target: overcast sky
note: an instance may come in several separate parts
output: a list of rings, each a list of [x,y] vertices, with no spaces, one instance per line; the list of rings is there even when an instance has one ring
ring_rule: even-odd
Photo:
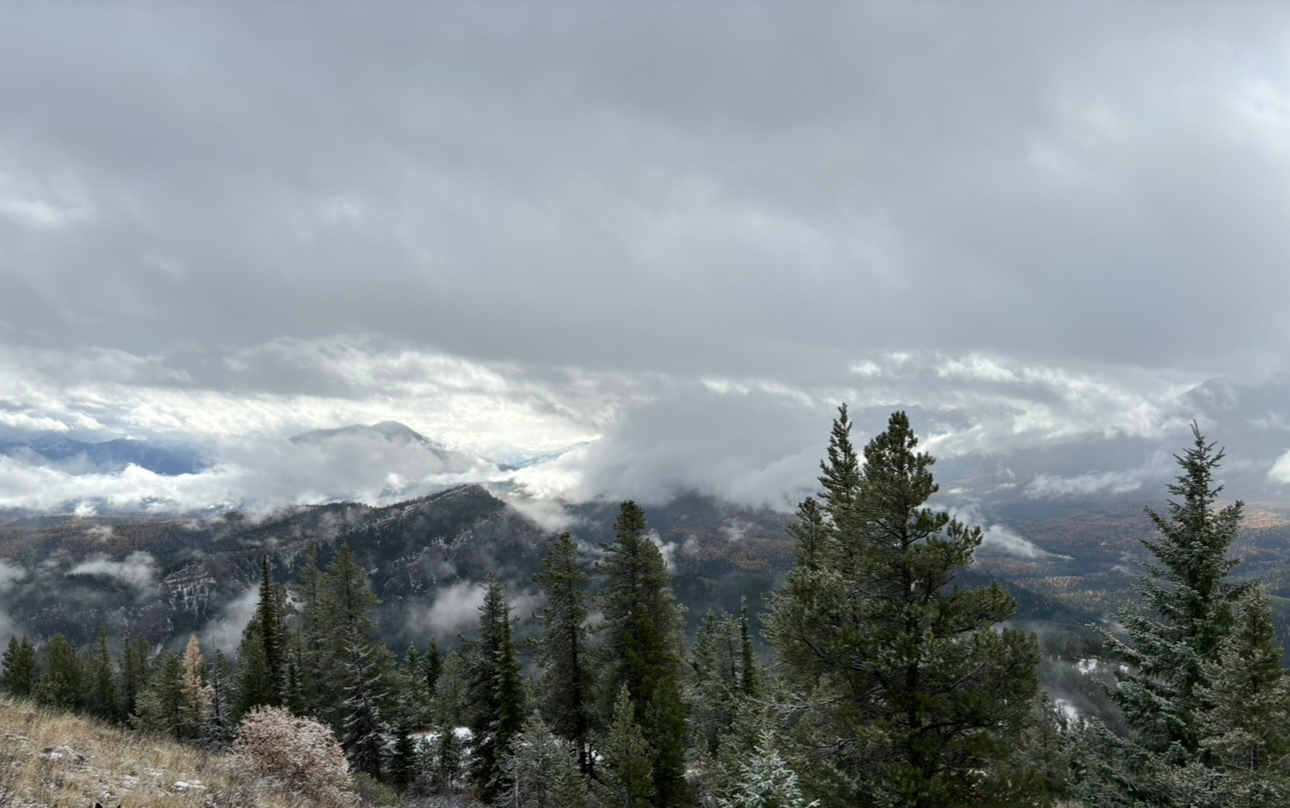
[[[250,467],[286,463],[250,448],[305,429],[396,419],[449,444],[495,458],[591,441],[537,488],[622,497],[692,487],[756,501],[808,484],[837,402],[877,414],[899,405],[922,415],[914,424],[942,454],[1045,445],[1092,436],[1174,437],[1193,415],[1176,397],[1214,376],[1255,384],[1285,370],[1290,336],[1290,9],[1273,4],[896,2],[837,4],[386,4],[6,3],[0,28],[0,429],[108,437],[195,436],[220,447],[226,476],[201,484],[236,488]],[[3,461],[0,480],[10,491],[51,491],[61,483]],[[94,481],[129,491],[157,480]],[[1290,447],[1283,427],[1270,439],[1277,453]]]

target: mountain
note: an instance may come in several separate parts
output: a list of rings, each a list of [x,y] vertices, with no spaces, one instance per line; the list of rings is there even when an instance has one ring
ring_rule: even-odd
[[[326,450],[344,446],[369,447],[376,446],[388,449],[404,449],[424,453],[438,461],[440,472],[465,473],[475,471],[496,470],[495,465],[473,454],[447,448],[444,444],[433,440],[400,423],[393,421],[383,421],[372,425],[350,425],[337,428],[313,430],[292,436],[288,441],[297,446],[312,446]]]
[[[119,439],[103,442],[85,442],[54,433],[27,440],[0,440],[0,454],[33,463],[54,466],[65,472],[76,474],[117,472],[129,465],[135,465],[161,475],[176,475],[199,473],[210,465],[202,455],[194,449],[178,444],[163,444],[131,439]]]

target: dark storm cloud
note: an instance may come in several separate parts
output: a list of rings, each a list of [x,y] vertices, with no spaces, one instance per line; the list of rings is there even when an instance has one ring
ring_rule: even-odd
[[[476,9],[402,6],[378,15],[361,6],[113,5],[32,6],[7,11],[0,57],[0,263],[7,289],[0,317],[19,341],[61,346],[87,343],[144,353],[186,343],[246,348],[284,337],[311,339],[342,333],[381,334],[478,358],[618,369],[821,377],[854,354],[877,349],[987,350],[1071,362],[1257,370],[1285,344],[1284,318],[1273,316],[1290,248],[1280,223],[1286,211],[1286,64],[1277,58],[1287,18],[1268,12],[1101,5],[1073,8],[883,3],[814,13],[772,5],[723,8]],[[1212,315],[1203,340],[1189,310]]]
[[[297,431],[393,419],[490,459],[584,446],[527,479],[534,491],[655,497],[695,487],[747,502],[778,502],[808,488],[835,404],[850,401],[866,435],[896,406],[908,408],[931,449],[948,458],[1022,451],[1019,486],[1049,474],[1032,493],[1134,485],[1162,439],[1174,440],[1205,403],[1176,396],[1210,375],[1254,379],[1283,366],[1288,344],[1290,169],[1290,10],[1199,4],[977,4],[916,2],[801,8],[780,4],[517,6],[308,4],[33,4],[5,9],[0,49],[0,431],[207,436],[223,463],[216,478],[180,482],[129,477],[100,481],[110,500],[151,486],[173,502],[236,502],[262,480],[248,468],[279,469],[278,494],[383,490],[382,460],[333,481],[290,474],[278,439]],[[14,504],[86,495],[80,482],[6,464]],[[1277,405],[1246,417],[1260,475],[1290,447]],[[431,479],[416,462],[391,461],[403,479]],[[1120,454],[1085,460],[1100,439]]]

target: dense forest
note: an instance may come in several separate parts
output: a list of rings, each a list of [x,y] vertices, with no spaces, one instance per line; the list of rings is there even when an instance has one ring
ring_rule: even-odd
[[[844,406],[829,437],[817,495],[802,501],[789,528],[797,563],[766,603],[701,616],[691,641],[667,565],[636,502],[621,503],[613,542],[591,553],[566,532],[551,543],[535,582],[544,596],[538,635],[520,638],[505,584],[489,578],[476,629],[446,652],[434,635],[394,651],[381,639],[368,572],[348,545],[322,564],[316,546],[289,581],[277,581],[268,557],[262,560],[258,604],[234,658],[203,649],[194,635],[181,655],[136,636],[114,650],[105,630],[81,649],[59,634],[42,643],[14,636],[4,653],[0,684],[8,694],[217,751],[233,750],[261,762],[306,737],[342,749],[350,780],[335,783],[336,766],[320,763],[287,778],[283,764],[264,770],[323,803],[356,789],[366,802],[624,808],[866,806],[1263,806],[1290,802],[1290,693],[1267,594],[1259,581],[1236,577],[1231,548],[1241,527],[1242,503],[1219,507],[1215,473],[1224,456],[1195,429],[1164,508],[1148,512],[1157,532],[1145,545],[1153,559],[1138,582],[1138,597],[1100,637],[1100,657],[1112,661],[1107,720],[1058,711],[1039,685],[1039,638],[1011,623],[1018,604],[1003,587],[967,575],[983,531],[927,504],[938,488],[904,412],[893,413],[885,430],[857,452]]]

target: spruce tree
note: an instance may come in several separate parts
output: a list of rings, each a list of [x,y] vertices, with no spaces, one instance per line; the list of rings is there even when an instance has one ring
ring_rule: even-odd
[[[588,752],[588,739],[591,727],[594,682],[588,653],[586,575],[578,565],[577,546],[567,531],[558,538],[544,561],[544,571],[533,577],[546,595],[546,605],[542,616],[543,632],[540,648],[542,675],[540,686],[542,712],[554,734],[573,743],[580,771],[585,774],[591,771],[591,758]]]
[[[930,468],[935,459],[916,450],[918,442],[903,411],[892,414],[887,428],[865,447],[863,469],[851,444],[845,407],[833,425],[826,463],[822,463],[820,519],[808,505],[798,510],[816,521],[797,533],[821,541],[817,547],[798,547],[799,565],[789,574],[787,587],[775,596],[767,629],[784,667],[805,736],[802,752],[818,782],[831,781],[839,799],[859,805],[901,804],[917,808],[958,805],[983,798],[981,772],[1007,757],[1025,722],[1037,684],[1038,649],[1034,637],[1012,629],[996,630],[996,625],[1012,616],[1016,602],[998,586],[964,589],[953,585],[958,572],[970,565],[983,532],[924,505],[937,490]]]
[[[1198,693],[1198,701],[1204,706],[1201,716],[1202,747],[1212,765],[1225,773],[1225,803],[1230,806],[1254,806],[1284,804],[1290,799],[1290,772],[1286,764],[1290,757],[1290,676],[1282,667],[1283,650],[1276,643],[1272,614],[1266,590],[1260,585],[1249,588],[1235,604],[1233,628],[1219,650],[1218,659],[1207,666],[1205,673],[1208,682]]]
[[[283,606],[273,580],[269,559],[267,555],[262,558],[261,580],[256,614],[259,630],[259,641],[262,647],[265,680],[262,685],[263,704],[270,706],[282,706],[286,690],[286,648]]]
[[[45,651],[45,659],[42,673],[35,691],[35,697],[38,702],[44,705],[70,711],[80,709],[82,693],[82,672],[80,659],[75,649],[62,634],[56,634],[51,639]]]
[[[151,676],[150,668],[152,655],[152,647],[144,637],[138,637],[133,640],[126,638],[120,662],[119,693],[120,703],[119,714],[123,720],[127,720],[137,712],[139,695],[146,689]]]
[[[11,636],[0,666],[0,687],[13,696],[21,698],[31,697],[38,682],[38,662],[35,645],[25,633],[20,640],[17,636]]]
[[[623,502],[615,526],[617,541],[605,549],[605,557],[596,567],[603,584],[598,600],[604,614],[603,649],[609,660],[604,688],[613,694],[626,687],[643,732],[650,740],[656,806],[670,808],[681,805],[685,797],[684,765],[686,716],[681,696],[681,610],[675,602],[671,580],[658,547],[648,537],[644,512],[633,502]]]
[[[341,743],[354,770],[364,772],[379,780],[383,767],[384,731],[381,706],[385,694],[380,669],[373,658],[372,647],[358,632],[357,626],[351,626],[348,653],[348,676]]]
[[[111,653],[107,645],[106,628],[101,622],[98,628],[97,643],[87,649],[82,664],[86,689],[83,700],[87,713],[106,722],[118,719],[118,700]]]
[[[195,740],[199,731],[196,706],[191,703],[185,683],[185,670],[183,658],[174,651],[167,649],[159,657],[155,672],[148,686],[137,698],[137,713],[131,717],[130,722],[135,729],[179,740]]]
[[[1178,500],[1170,500],[1163,514],[1146,509],[1160,537],[1142,542],[1156,560],[1148,564],[1136,587],[1145,610],[1118,614],[1125,637],[1102,632],[1110,654],[1125,664],[1116,668],[1118,684],[1112,693],[1137,741],[1153,752],[1168,753],[1180,762],[1193,758],[1201,746],[1199,690],[1208,685],[1206,666],[1218,660],[1220,645],[1232,622],[1231,606],[1242,590],[1227,579],[1237,561],[1228,557],[1228,551],[1239,530],[1243,503],[1216,508],[1222,487],[1213,478],[1225,454],[1206,441],[1193,422],[1193,446],[1175,458],[1182,471],[1167,491]]]
[[[696,634],[691,656],[691,670],[689,691],[687,700],[690,706],[690,727],[694,743],[702,751],[710,755],[715,754],[722,739],[733,727],[742,697],[740,630],[741,624],[729,615],[720,617],[710,610],[701,622]]]
[[[215,751],[224,751],[231,747],[233,737],[232,714],[232,703],[230,689],[231,678],[229,665],[221,650],[217,649],[209,670],[210,698],[204,735],[206,746]]]
[[[524,718],[523,685],[512,636],[512,622],[503,587],[491,574],[487,577],[484,601],[480,608],[480,635],[470,642],[468,659],[469,671],[469,697],[472,713],[470,726],[473,736],[470,775],[485,802],[491,803],[504,787],[506,780],[503,764],[521,727]]]
[[[238,722],[255,708],[261,706],[275,706],[280,703],[281,693],[274,689],[273,678],[269,670],[269,664],[265,657],[265,646],[262,635],[261,615],[255,613],[248,622],[238,648],[234,707],[233,712],[234,723]]]
[[[744,698],[754,699],[759,695],[760,685],[760,680],[756,657],[751,636],[751,629],[748,611],[747,597],[741,597],[740,632],[741,660],[740,669],[740,689]]]
[[[517,808],[588,808],[588,794],[586,782],[572,753],[551,731],[536,712],[525,720],[513,750],[503,765],[510,785],[502,803]]]
[[[419,752],[416,741],[407,722],[402,720],[397,726],[395,732],[395,740],[389,764],[390,783],[401,792],[406,792],[411,786],[416,778],[419,759]]]
[[[596,747],[604,759],[598,768],[594,791],[597,803],[604,808],[652,808],[662,804],[657,801],[656,781],[653,770],[654,761],[657,757],[637,719],[637,712],[625,684],[618,693],[608,730]]]

